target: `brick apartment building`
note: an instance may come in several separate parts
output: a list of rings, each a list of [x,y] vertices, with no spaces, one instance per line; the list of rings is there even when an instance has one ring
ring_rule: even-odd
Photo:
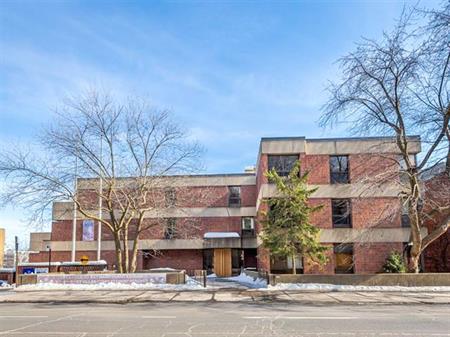
[[[169,176],[171,188],[165,191],[166,203],[156,212],[149,212],[147,217],[157,219],[161,224],[143,233],[139,246],[138,270],[165,267],[194,270],[205,269],[220,275],[229,275],[243,267],[276,272],[287,272],[293,261],[271,258],[269,252],[262,247],[258,235],[261,230],[260,215],[266,204],[262,200],[276,196],[275,186],[269,183],[264,174],[268,169],[274,168],[282,175],[286,175],[296,160],[300,160],[302,170],[309,170],[309,184],[318,188],[309,202],[324,207],[318,212],[313,214],[312,222],[322,229],[320,241],[330,247],[328,265],[319,267],[299,257],[297,263],[299,273],[379,273],[387,256],[393,249],[401,252],[409,237],[409,230],[398,199],[399,185],[394,183],[378,188],[369,187],[366,179],[391,169],[394,162],[389,158],[398,157],[398,151],[393,138],[365,138],[309,139],[302,137],[261,138],[255,171],[246,173],[178,176]],[[31,249],[37,252],[30,254],[30,262],[48,261],[47,244],[52,248],[52,261],[70,261],[74,249],[76,261],[86,254],[91,260],[97,260],[99,243],[101,247],[100,259],[106,260],[111,269],[115,264],[114,245],[111,234],[104,227],[99,241],[97,225],[79,215],[77,221],[75,247],[73,243],[73,204],[69,202],[56,202],[53,206],[53,220],[51,233],[31,233]],[[78,179],[78,195],[92,191],[94,179]],[[420,137],[411,137],[410,149],[412,159],[420,150]],[[85,236],[86,227],[93,232]],[[93,202],[92,208],[97,207],[98,202]]]

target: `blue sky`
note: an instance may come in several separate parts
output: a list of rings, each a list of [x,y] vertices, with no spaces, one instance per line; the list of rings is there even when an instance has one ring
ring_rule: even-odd
[[[30,142],[43,123],[51,121],[51,109],[67,95],[81,92],[90,87],[97,87],[119,96],[136,95],[146,97],[157,107],[170,109],[206,148],[205,163],[207,173],[242,172],[245,166],[255,164],[259,138],[265,136],[299,136],[314,137],[347,136],[344,129],[322,130],[317,125],[321,106],[326,98],[325,88],[328,80],[338,77],[337,59],[354,48],[354,43],[364,36],[375,39],[391,27],[405,5],[414,5],[416,1],[176,1],[169,2],[141,1],[4,1],[0,1],[0,147],[12,142]],[[18,234],[26,247],[28,231],[23,209],[10,207],[0,211],[0,227],[6,227],[8,243]],[[422,6],[437,7],[439,1],[423,1]]]

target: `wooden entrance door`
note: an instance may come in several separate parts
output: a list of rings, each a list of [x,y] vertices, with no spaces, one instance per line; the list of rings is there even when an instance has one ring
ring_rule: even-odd
[[[230,248],[226,248],[224,249],[214,249],[214,273],[219,277],[228,277],[232,275],[232,267],[231,250]]]

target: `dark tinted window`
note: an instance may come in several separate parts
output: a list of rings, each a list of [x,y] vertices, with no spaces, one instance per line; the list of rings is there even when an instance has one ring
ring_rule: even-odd
[[[350,200],[346,199],[332,199],[332,215],[333,227],[338,228],[347,228],[351,227],[351,207]]]
[[[408,205],[402,205],[401,223],[401,226],[404,227],[410,227],[410,219],[409,214]]]
[[[349,181],[348,158],[348,156],[330,156],[330,179],[332,184],[339,183],[348,183]]]
[[[241,203],[241,194],[240,187],[238,186],[230,186],[228,187],[229,191],[229,196],[228,201],[229,207],[240,207]]]
[[[279,176],[288,176],[290,172],[293,168],[295,164],[296,161],[300,159],[298,155],[269,155],[268,158],[268,170],[275,169]]]
[[[164,193],[165,191],[165,199],[166,207],[175,206],[176,202],[176,193],[175,188],[171,187],[167,187],[169,188],[165,188]]]
[[[175,238],[176,234],[176,219],[174,218],[169,218],[165,221],[167,221],[165,230],[164,235],[165,239],[171,239]]]

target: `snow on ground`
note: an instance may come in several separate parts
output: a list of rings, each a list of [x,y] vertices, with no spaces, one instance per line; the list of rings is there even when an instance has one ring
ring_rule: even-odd
[[[186,284],[172,284],[150,283],[144,283],[140,284],[134,283],[127,284],[123,283],[116,283],[110,282],[106,283],[84,284],[70,284],[48,283],[39,283],[32,285],[24,285],[16,288],[16,291],[52,290],[112,290],[110,291],[119,290],[171,290],[175,291],[190,290],[200,290],[204,289],[200,283],[188,277]]]
[[[240,283],[246,285],[250,286],[252,288],[266,288],[267,284],[266,280],[259,278],[255,278],[248,275],[244,273],[239,274],[241,275],[226,278],[226,280],[228,280]]]
[[[347,292],[360,291],[369,292],[373,291],[392,292],[450,292],[450,286],[431,286],[415,287],[393,286],[375,286],[353,285],[341,285],[327,284],[305,283],[280,283],[274,286],[269,285],[267,289],[270,290],[277,290],[310,291],[340,291]]]
[[[0,280],[0,288],[11,288],[12,286],[10,285],[5,281]]]

